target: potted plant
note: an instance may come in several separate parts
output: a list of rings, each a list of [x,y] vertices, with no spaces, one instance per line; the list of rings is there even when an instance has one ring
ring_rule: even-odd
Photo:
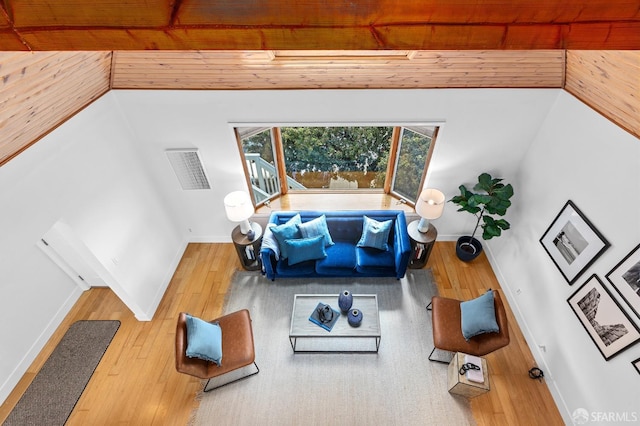
[[[456,247],[457,256],[464,261],[470,261],[476,258],[482,251],[482,243],[474,237],[479,227],[483,229],[482,238],[486,240],[500,236],[502,231],[510,228],[509,222],[502,218],[498,218],[494,216],[504,216],[511,205],[510,199],[514,193],[511,184],[503,184],[501,178],[493,178],[489,173],[482,173],[478,178],[478,182],[473,188],[474,192],[470,190],[464,185],[459,185],[460,195],[454,196],[450,201],[459,206],[458,211],[464,211],[474,214],[477,219],[475,227],[471,236],[463,236],[458,239]]]

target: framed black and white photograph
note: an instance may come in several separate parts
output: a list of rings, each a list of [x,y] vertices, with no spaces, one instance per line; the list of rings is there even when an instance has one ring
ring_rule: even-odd
[[[575,292],[569,297],[567,301],[590,337],[605,359],[609,360],[640,340],[640,330],[598,277],[594,274]]]
[[[637,360],[632,361],[632,364],[640,375],[640,358],[636,359]]]
[[[611,244],[604,237],[590,222],[570,199],[561,210],[540,240],[542,245],[569,284],[572,285],[579,277]]]
[[[635,314],[640,318],[640,243],[605,276],[610,281],[613,286],[629,305]]]

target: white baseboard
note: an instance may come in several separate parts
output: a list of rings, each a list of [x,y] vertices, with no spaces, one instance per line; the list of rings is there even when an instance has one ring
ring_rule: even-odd
[[[161,286],[159,287],[147,312],[145,317],[141,318],[136,315],[136,318],[140,321],[148,321],[152,320],[167,289],[171,282],[179,264],[190,241],[184,239],[175,254],[174,257],[167,270]]]
[[[504,276],[499,265],[496,260],[489,244],[483,243],[484,251],[498,281],[517,321],[519,326],[536,362],[537,366],[545,372],[545,381],[556,404],[562,417],[566,424],[572,424],[573,420],[569,409],[559,389],[555,380],[551,369],[547,363],[543,354],[534,338],[527,321],[523,315],[518,302],[518,297],[512,291],[512,287],[508,282]]]
[[[232,243],[231,234],[223,236],[217,235],[211,235],[197,236],[189,235],[187,243]]]
[[[58,328],[79,298],[83,292],[79,287],[75,287],[38,337],[5,381],[0,387],[0,403],[3,403],[12,391],[44,347],[48,341]]]
[[[146,312],[144,316],[135,316],[140,321],[150,321],[153,317],[171,281],[189,243],[230,243],[231,239],[230,235],[225,237],[219,236],[194,236],[188,233],[184,238],[167,270],[161,286],[159,287],[149,308]]]

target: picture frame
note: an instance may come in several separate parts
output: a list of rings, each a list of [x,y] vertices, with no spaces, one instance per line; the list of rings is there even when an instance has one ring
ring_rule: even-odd
[[[636,359],[631,362],[632,364],[640,375],[640,358],[639,358],[637,359]]]
[[[542,245],[567,282],[572,286],[580,276],[610,245],[606,239],[593,225],[571,200],[568,200],[540,239]]]
[[[593,274],[584,284],[566,300],[602,355],[607,361],[625,350],[640,340],[640,328],[633,322],[631,318],[597,276]]]
[[[634,248],[606,275],[607,279],[632,309],[636,316],[640,317],[640,243]]]

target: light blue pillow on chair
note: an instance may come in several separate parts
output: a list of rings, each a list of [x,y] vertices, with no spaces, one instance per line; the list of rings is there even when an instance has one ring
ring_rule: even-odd
[[[284,241],[289,255],[287,264],[292,265],[309,260],[314,260],[321,259],[326,257],[324,237],[320,235],[310,238],[292,239]]]
[[[187,314],[186,317],[187,341],[187,347],[185,352],[187,357],[201,359],[213,362],[221,366],[222,352],[222,332],[218,323],[210,323]]]
[[[486,293],[472,300],[461,302],[460,306],[461,312],[461,322],[462,334],[466,340],[478,335],[491,332],[499,332],[499,327],[496,320],[493,290],[488,290]]]
[[[303,238],[307,238],[314,237],[320,235],[324,236],[324,243],[326,247],[334,245],[334,243],[332,239],[328,229],[326,220],[326,216],[324,214],[319,217],[314,219],[307,222],[301,223],[298,227],[301,233]]]
[[[387,242],[393,221],[391,220],[380,222],[365,216],[363,218],[363,230],[362,235],[356,246],[359,247],[370,247],[385,251],[389,250]]]
[[[285,223],[271,228],[271,231],[275,237],[278,242],[280,250],[280,258],[287,259],[289,255],[285,242],[288,239],[296,239],[302,236],[298,228],[298,225],[301,224],[301,219],[300,214],[297,214],[294,216]]]

